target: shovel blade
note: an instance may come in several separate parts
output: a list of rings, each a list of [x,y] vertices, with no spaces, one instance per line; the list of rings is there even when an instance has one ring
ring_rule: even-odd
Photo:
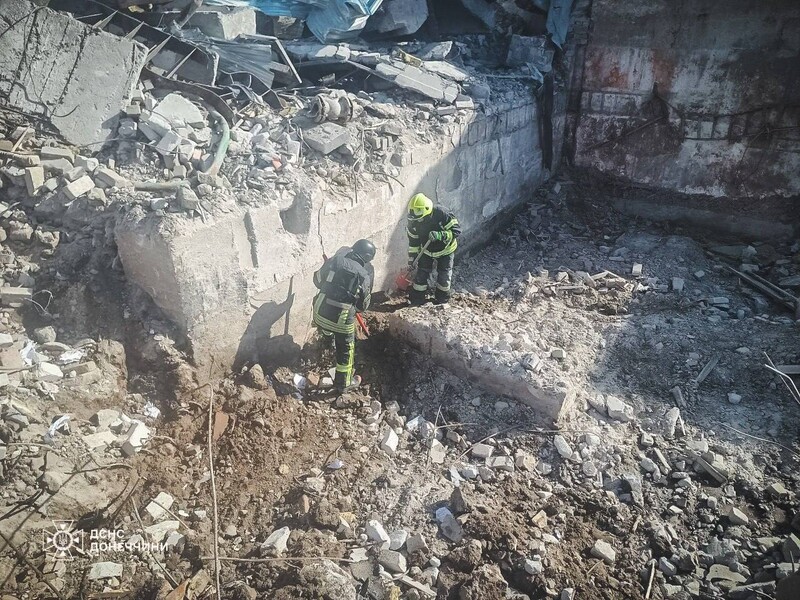
[[[406,291],[412,283],[410,279],[410,274],[408,270],[405,270],[398,275],[395,280],[395,286],[398,290],[402,291]]]

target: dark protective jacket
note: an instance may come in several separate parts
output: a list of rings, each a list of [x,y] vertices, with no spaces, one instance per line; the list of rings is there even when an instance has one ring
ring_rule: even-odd
[[[349,305],[354,306],[358,312],[367,310],[370,303],[373,280],[374,276],[371,264],[364,266],[354,258],[350,247],[344,247],[325,262],[321,269],[314,273],[313,280],[315,285],[325,296],[326,302],[340,308],[345,308]]]
[[[407,227],[409,246],[409,261],[414,259],[428,240],[431,231],[440,231],[445,233],[445,241],[431,241],[424,253],[434,258],[438,258],[454,253],[457,247],[457,239],[461,232],[461,228],[454,214],[435,206],[431,214],[419,220],[413,220],[409,219]]]

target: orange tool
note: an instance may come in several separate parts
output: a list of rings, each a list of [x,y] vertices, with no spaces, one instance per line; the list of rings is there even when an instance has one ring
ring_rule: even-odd
[[[403,291],[407,290],[412,283],[412,276],[416,269],[419,261],[424,252],[428,247],[431,242],[430,238],[424,245],[421,250],[417,255],[409,268],[403,270],[395,279],[395,285],[398,290]]]

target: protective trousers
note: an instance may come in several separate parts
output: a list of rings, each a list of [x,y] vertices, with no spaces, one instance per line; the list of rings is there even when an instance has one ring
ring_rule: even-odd
[[[355,341],[355,308],[351,305],[330,302],[324,293],[319,293],[313,302],[313,319],[321,335],[327,338],[333,337],[335,346],[336,368],[334,386],[337,390],[342,391],[350,385],[354,369]]]
[[[424,253],[419,260],[417,270],[410,295],[411,304],[420,304],[424,302],[428,286],[428,280],[434,268],[434,261],[437,274],[437,280],[434,298],[435,303],[445,303],[449,301],[451,290],[454,254],[445,255],[435,259]]]

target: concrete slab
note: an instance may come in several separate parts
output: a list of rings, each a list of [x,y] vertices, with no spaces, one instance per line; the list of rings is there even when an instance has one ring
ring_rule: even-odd
[[[138,80],[146,58],[146,48],[142,45],[87,26],[68,15],[40,7],[26,0],[4,0],[0,5],[0,20],[15,25],[5,29],[0,41],[0,95],[9,106],[49,121],[68,142],[75,144],[95,144],[109,138],[115,129],[120,112]]]
[[[413,318],[407,318],[403,312],[388,314],[386,320],[390,333],[428,355],[438,364],[458,376],[467,379],[491,393],[510,397],[529,406],[544,418],[554,423],[562,422],[574,407],[577,387],[570,386],[562,387],[555,385],[557,378],[546,372],[533,373],[524,369],[510,369],[505,363],[501,354],[481,352],[481,344],[464,335],[461,323],[427,313],[430,318],[420,318],[420,313],[412,312]]]
[[[209,37],[227,40],[232,40],[241,35],[252,35],[256,33],[256,10],[249,7],[218,7],[212,6],[199,9],[188,21],[188,26],[199,29]]]

